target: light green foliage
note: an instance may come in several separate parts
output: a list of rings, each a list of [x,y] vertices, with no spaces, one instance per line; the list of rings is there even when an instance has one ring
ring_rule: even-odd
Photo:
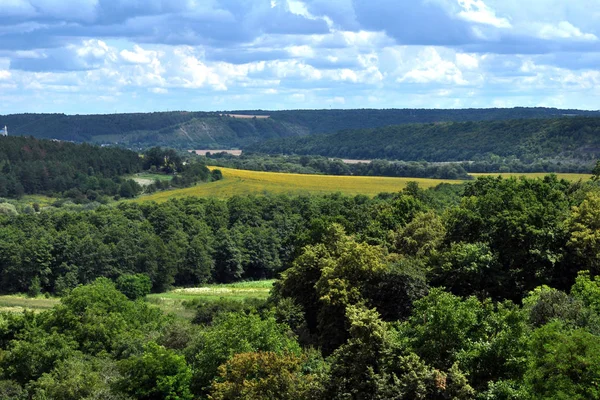
[[[7,203],[0,203],[0,215],[10,216],[14,216],[18,215],[17,209],[16,208],[13,204]]]
[[[272,315],[262,320],[260,316],[253,314],[249,315],[232,313],[221,315],[211,326],[200,332],[192,341],[185,351],[186,358],[193,370],[192,385],[195,394],[206,393],[212,381],[217,375],[219,366],[238,353],[261,351],[283,354],[289,353],[300,354],[300,348],[296,341],[290,336],[288,327],[278,324]]]
[[[590,192],[582,203],[578,207],[574,207],[569,218],[566,223],[569,231],[569,236],[568,245],[575,253],[582,264],[581,267],[588,269],[597,274],[600,270],[600,193],[596,192]]]
[[[87,353],[96,354],[103,352],[124,351],[131,345],[129,341],[137,336],[141,340],[144,332],[161,327],[166,321],[159,310],[141,302],[130,302],[127,297],[117,290],[112,282],[105,278],[99,278],[93,284],[77,287],[67,296],[62,299],[62,304],[56,307],[45,323],[47,327],[67,331],[79,344],[79,348]]]
[[[277,400],[305,400],[318,398],[322,391],[319,374],[310,371],[307,364],[307,357],[290,354],[279,354],[271,352],[238,353],[226,363],[219,367],[219,377],[212,383],[210,399],[219,400],[231,400],[235,399],[252,400],[272,399]]]
[[[600,338],[581,329],[569,329],[559,322],[552,322],[540,328],[533,333],[529,347],[528,367],[524,377],[525,385],[532,398],[539,399],[562,399],[568,400],[600,399],[600,389],[598,385],[600,377]]]
[[[126,400],[126,396],[112,390],[112,386],[121,376],[117,370],[115,362],[111,360],[88,357],[79,355],[60,361],[51,372],[45,374],[28,388],[34,400],[49,400],[53,399],[70,400],[89,399]]]
[[[418,212],[415,216],[407,225],[398,232],[397,239],[397,247],[400,252],[408,255],[417,257],[430,256],[441,244],[445,236],[445,228],[441,219],[436,213],[432,211],[426,212]]]
[[[571,289],[571,295],[576,299],[582,301],[584,305],[592,310],[597,314],[600,315],[600,276],[590,277],[589,271],[580,271],[575,283]]]
[[[145,346],[142,354],[128,358],[119,362],[118,368],[122,376],[116,383],[116,387],[137,399],[144,400],[189,400],[193,399],[189,386],[191,378],[191,372],[187,365],[184,357],[151,341]]]

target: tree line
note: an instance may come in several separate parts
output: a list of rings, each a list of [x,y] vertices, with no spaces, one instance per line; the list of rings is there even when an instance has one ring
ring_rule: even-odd
[[[600,370],[600,239],[600,191],[596,183],[570,183],[551,176],[542,179],[482,178],[466,184],[456,198],[443,188],[428,192],[413,184],[402,192],[370,199],[362,196],[236,197],[227,201],[187,199],[160,204],[128,204],[81,213],[40,214],[2,219],[2,253],[26,263],[2,284],[16,280],[22,271],[43,281],[38,266],[50,270],[44,277],[53,276],[50,256],[73,257],[63,268],[73,267],[73,277],[89,272],[83,286],[66,286],[60,306],[42,313],[0,313],[0,396],[15,399],[348,399],[598,399]],[[194,273],[194,261],[207,260],[209,232],[216,232],[214,268],[230,279],[247,251],[249,261],[274,266],[270,244],[243,232],[273,229],[268,236],[282,241],[271,248],[279,253],[278,278],[268,301],[197,303],[193,322],[168,316],[140,298],[153,285],[168,283],[163,273]],[[49,229],[55,243],[29,241],[27,251],[15,252],[19,240],[3,240],[13,234],[42,234]],[[159,251],[139,256],[135,246],[148,241]],[[187,257],[186,269],[175,271],[173,264]],[[259,265],[245,265],[254,273]],[[154,266],[145,272],[140,265]]]
[[[463,165],[457,163],[447,164],[439,164],[423,162],[412,162],[377,160],[361,163],[347,163],[340,159],[332,159],[321,156],[291,156],[259,154],[253,153],[236,156],[217,152],[199,157],[200,161],[207,164],[238,169],[271,172],[281,172],[311,174],[321,174],[347,176],[351,175],[360,176],[378,176],[447,179],[461,179],[466,180],[471,179]]]

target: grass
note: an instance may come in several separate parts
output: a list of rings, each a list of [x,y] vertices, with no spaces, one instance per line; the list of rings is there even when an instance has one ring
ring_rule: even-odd
[[[147,302],[157,306],[166,313],[173,313],[178,316],[190,319],[195,316],[195,310],[184,307],[184,302],[198,299],[208,301],[217,300],[223,298],[242,301],[246,299],[267,299],[267,298],[275,280],[263,280],[265,281],[242,282],[228,284],[210,285],[194,288],[178,288],[165,293],[151,294],[147,296]],[[56,297],[46,298],[42,296],[31,298],[21,295],[0,295],[0,312],[22,312],[26,310],[38,312],[50,309],[59,303],[60,299]]]
[[[174,314],[189,319],[193,318],[196,311],[185,307],[185,302],[196,300],[211,301],[218,300],[223,298],[242,301],[248,299],[267,299],[270,291],[273,285],[274,280],[266,280],[264,281],[241,282],[230,284],[210,285],[194,288],[179,288],[165,293],[155,294],[151,294],[147,296],[147,301],[158,306],[165,312]]]
[[[123,178],[129,179],[133,179],[139,184],[143,186],[145,185],[149,185],[153,183],[157,180],[162,181],[169,181],[173,179],[172,175],[159,174],[145,173],[138,173],[131,175],[126,176]]]
[[[47,298],[40,296],[33,298],[26,297],[25,295],[0,295],[0,312],[21,312],[25,310],[29,310],[37,312],[47,310],[53,307],[59,303],[59,298]]]
[[[264,172],[241,170],[219,167],[223,174],[223,180],[215,182],[201,184],[189,188],[160,192],[138,198],[137,201],[152,201],[163,202],[169,199],[193,196],[205,197],[228,198],[235,195],[256,194],[304,194],[308,193],[319,194],[339,192],[349,195],[363,194],[373,196],[383,192],[397,192],[401,190],[411,181],[417,181],[421,187],[426,188],[436,186],[441,183],[460,183],[462,181],[433,179],[352,176],[337,176]]]

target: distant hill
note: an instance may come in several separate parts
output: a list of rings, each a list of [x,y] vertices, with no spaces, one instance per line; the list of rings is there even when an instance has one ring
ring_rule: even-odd
[[[219,149],[233,147],[247,146],[267,140],[292,137],[302,137],[314,134],[333,133],[343,129],[364,129],[411,123],[481,121],[523,118],[554,118],[566,115],[579,116],[600,116],[597,111],[563,110],[548,108],[514,108],[510,109],[415,110],[411,109],[398,109],[376,110],[371,109],[349,110],[234,111],[221,113],[211,112],[169,112],[91,115],[42,114],[17,114],[0,116],[0,126],[8,125],[10,135],[30,136],[81,142],[89,142],[101,144],[118,144],[130,147],[148,147],[159,145],[180,148],[200,148]]]
[[[495,155],[505,157],[514,156],[527,162],[537,159],[564,159],[588,161],[600,158],[600,118],[584,117],[565,117],[550,119],[526,119],[499,121],[459,122],[446,122],[422,124],[409,124],[370,129],[345,130],[332,134],[290,139],[273,140],[248,146],[246,150],[272,154],[318,155],[354,159],[389,159],[411,161],[425,160],[433,162],[475,160]]]

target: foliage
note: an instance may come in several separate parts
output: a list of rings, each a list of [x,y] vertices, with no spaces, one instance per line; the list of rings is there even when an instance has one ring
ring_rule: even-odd
[[[163,399],[168,400],[193,400],[189,385],[191,378],[191,372],[184,357],[153,342],[145,344],[143,354],[119,361],[118,368],[122,376],[116,383],[119,390],[141,400]]]
[[[271,118],[234,118],[214,112],[187,112],[183,111],[142,113],[126,113],[102,115],[29,114],[17,114],[0,116],[0,125],[7,125],[12,135],[32,135],[36,137],[80,142],[87,141],[96,143],[128,145],[134,147],[150,147],[158,145],[181,148],[202,148],[217,149],[226,146],[237,146],[273,138],[311,134],[330,133],[343,129],[359,129],[420,122],[502,120],[520,118],[550,118],[563,115],[596,115],[593,111],[563,110],[548,108],[512,108],[514,109],[446,110],[430,109],[342,110],[237,111],[233,114],[267,116]]]
[[[212,381],[218,374],[218,367],[236,354],[240,353],[261,351],[266,352],[274,352],[280,354],[300,354],[300,348],[295,340],[291,338],[287,326],[278,324],[272,316],[262,319],[257,314],[230,313],[220,316],[212,325],[199,333],[185,350],[186,358],[193,371],[192,387],[195,394],[207,393]]]
[[[219,367],[219,376],[212,385],[210,398],[215,400],[236,399],[258,400],[263,399],[299,400],[315,398],[321,390],[318,375],[307,371],[302,371],[307,358],[291,354],[279,354],[271,352],[255,352],[251,353],[239,353]]]
[[[143,274],[124,274],[119,277],[116,282],[116,286],[118,290],[124,294],[131,300],[135,300],[144,297],[151,292],[152,284],[150,279],[147,275]]]
[[[369,159],[382,158],[395,160],[441,162],[485,159],[492,156],[508,157],[513,156],[520,160],[531,161],[542,158],[559,158],[589,162],[598,158],[598,151],[586,151],[591,148],[598,148],[598,132],[600,128],[600,118],[570,117],[553,119],[518,119],[502,121],[466,122],[445,122],[388,126],[372,129],[342,130],[329,135],[316,135],[304,137],[279,139],[247,146],[247,150],[273,154],[317,155],[353,159]]]

